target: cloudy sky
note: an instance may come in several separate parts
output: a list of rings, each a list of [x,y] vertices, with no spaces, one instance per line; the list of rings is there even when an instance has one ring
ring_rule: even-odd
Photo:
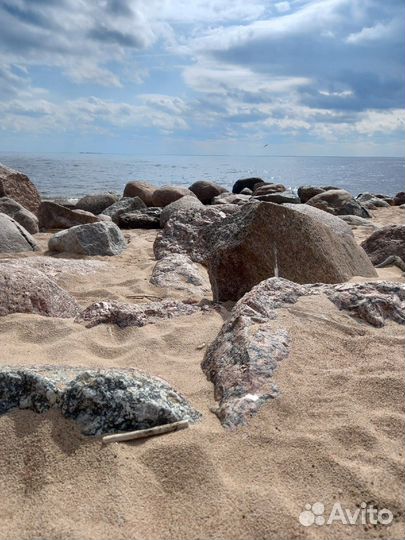
[[[225,154],[328,155],[371,155],[402,156],[404,152],[404,0],[0,0],[0,149],[7,151],[89,151],[133,153]]]

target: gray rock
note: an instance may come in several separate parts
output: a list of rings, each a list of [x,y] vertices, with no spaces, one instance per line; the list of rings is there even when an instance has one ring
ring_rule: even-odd
[[[371,234],[361,245],[370,258],[373,264],[382,264],[389,256],[397,256],[404,260],[405,260],[405,225],[389,225],[379,229]]]
[[[215,183],[206,181],[197,181],[192,184],[189,189],[192,191],[203,204],[210,204],[213,198],[218,195],[222,193],[227,192],[227,190],[221,186]]]
[[[247,195],[252,196],[253,192],[252,190],[248,188],[244,188],[240,193],[242,195]]]
[[[118,226],[111,222],[100,222],[72,227],[68,230],[60,231],[52,236],[48,243],[48,247],[51,252],[65,252],[93,256],[97,255],[102,256],[109,256],[120,255],[127,246],[126,241]]]
[[[255,200],[270,202],[278,204],[288,203],[291,204],[301,204],[300,198],[293,193],[289,191],[268,193],[266,194],[257,194],[257,189],[253,196]],[[262,186],[265,187],[267,186]]]
[[[325,190],[324,188],[317,186],[305,185],[299,187],[297,192],[300,199],[302,203],[305,203],[310,200],[314,196],[324,192]]]
[[[376,230],[379,228],[376,224],[371,221],[371,220],[352,215],[340,215],[342,216],[337,216],[344,221],[349,225],[355,227],[363,226],[366,227]]]
[[[190,406],[187,400],[164,380],[148,376],[133,369],[88,370],[81,368],[53,366],[25,368],[6,366],[0,368],[0,415],[14,409],[30,409],[40,414],[52,408],[60,410],[64,416],[77,422],[85,435],[103,435],[107,433],[145,429],[182,420],[194,422],[201,418],[201,414]]]
[[[194,263],[188,256],[181,254],[171,254],[157,261],[156,265],[154,266],[150,283],[158,287],[173,289],[182,291],[199,296],[211,295],[211,288],[208,276],[205,268],[197,263]]]
[[[223,205],[219,206],[210,206],[177,211],[174,219],[169,219],[162,233],[157,236],[154,245],[154,253],[157,260],[172,254],[186,254],[195,262],[201,263],[205,256],[207,249],[202,235],[202,231],[206,226],[214,223],[218,223],[227,217],[227,216],[240,211],[240,207],[233,205]]]
[[[35,251],[39,249],[34,239],[29,232],[16,221],[6,214],[0,213],[0,253],[7,253],[31,251]]]
[[[84,210],[93,214],[96,215],[103,213],[103,211],[115,203],[119,200],[119,196],[115,194],[111,193],[103,193],[99,194],[93,194],[87,195],[83,197],[78,201],[76,205],[76,209],[80,210]]]
[[[153,302],[146,304],[127,304],[119,302],[98,302],[91,305],[81,312],[77,317],[76,322],[84,324],[88,328],[96,326],[100,324],[114,324],[122,328],[130,326],[137,327],[141,327],[150,324],[154,324],[159,321],[192,314],[203,309],[198,306],[199,305],[168,299],[157,302]]]
[[[354,199],[350,193],[344,190],[339,189],[337,190],[328,190],[313,197],[307,202],[307,204],[318,208],[334,215],[356,215],[360,217],[367,218],[371,217],[371,216],[367,209],[362,206],[359,202]]]
[[[135,229],[139,228],[146,229],[160,229],[160,219],[162,208],[154,207],[149,207],[145,209],[122,214],[119,217],[119,227],[126,229]]]
[[[35,234],[39,232],[38,219],[33,213],[26,209],[20,204],[12,199],[3,196],[0,200],[0,213],[6,214],[15,220],[31,234]]]
[[[237,300],[262,280],[277,275],[298,283],[313,283],[317,282],[334,283],[346,281],[352,277],[358,275],[374,277],[376,273],[366,254],[356,243],[348,226],[336,218],[336,230],[318,219],[299,211],[295,211],[293,205],[280,205],[264,202],[254,205],[247,205],[237,214],[228,218],[220,223],[207,227],[202,234],[207,250],[203,264],[207,266],[215,301]]]
[[[240,205],[247,203],[251,200],[251,195],[246,195],[241,193],[237,194],[230,193],[226,192],[219,195],[213,198],[211,202],[212,205],[227,205],[231,204]]]
[[[388,207],[391,205],[383,199],[369,193],[363,193],[356,197],[356,200],[363,206],[369,209],[372,209],[380,207]]]
[[[405,324],[405,286],[393,283],[380,282],[332,285],[313,284],[301,285],[279,278],[271,278],[260,283],[244,296],[234,307],[229,318],[224,324],[217,337],[208,348],[202,363],[202,368],[208,379],[214,384],[215,398],[219,403],[217,414],[223,425],[231,428],[246,424],[250,416],[257,413],[263,404],[278,395],[278,390],[272,381],[272,377],[280,361],[286,359],[289,353],[290,341],[288,329],[276,328],[274,321],[278,315],[278,310],[293,305],[300,297],[325,294],[338,309],[344,310],[354,318],[377,327],[383,326],[387,320],[392,320],[400,324]]]
[[[254,191],[253,194],[255,196],[260,196],[267,195],[275,193],[281,193],[287,191],[288,191],[284,185],[280,184],[270,183],[265,183],[267,184],[257,186]]]
[[[67,229],[74,226],[85,224],[100,222],[100,218],[89,212],[82,210],[72,210],[56,203],[49,201],[43,201],[40,206],[38,212],[40,230],[57,229]]]
[[[393,205],[398,206],[403,206],[401,205],[405,204],[405,192],[399,192],[394,196],[393,201]]]
[[[52,279],[58,280],[59,277],[64,274],[75,275],[86,275],[98,272],[99,271],[108,269],[108,265],[106,262],[97,260],[69,259],[58,257],[41,256],[37,257],[33,257],[21,258],[17,260],[15,258],[5,259],[1,259],[1,263],[6,264],[16,264],[23,269],[24,267],[33,268],[42,272]]]
[[[26,175],[20,172],[7,167],[0,163],[0,197],[9,197],[20,204],[25,208],[35,214],[37,214],[41,200],[38,190]]]
[[[103,211],[103,215],[111,216],[110,217],[114,223],[119,224],[119,219],[121,215],[134,211],[146,208],[145,203],[138,197],[129,198],[131,197],[125,197],[111,205]]]
[[[66,318],[75,317],[79,311],[79,307],[75,299],[66,291],[40,271],[29,267],[17,261],[13,263],[0,263],[0,316],[4,316],[12,313],[31,313],[51,317]]]
[[[162,229],[168,220],[179,210],[186,210],[192,208],[197,208],[203,206],[199,199],[196,197],[185,196],[177,200],[164,207],[161,213],[160,218],[160,225]]]

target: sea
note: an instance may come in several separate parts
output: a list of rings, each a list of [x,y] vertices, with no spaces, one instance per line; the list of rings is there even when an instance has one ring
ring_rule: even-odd
[[[251,156],[209,155],[126,155],[122,154],[68,153],[37,154],[27,153],[8,153],[0,152],[0,162],[25,173],[36,185],[44,198],[75,198],[87,194],[107,191],[122,193],[125,185],[129,180],[145,180],[157,185],[174,185],[187,187],[197,180],[208,180],[217,182],[230,190],[236,180],[252,176],[262,178],[266,181],[281,183],[294,190],[301,185],[331,185],[348,190],[355,195],[366,192],[391,195],[404,190],[405,162],[404,158],[376,157],[315,157],[258,155]]]

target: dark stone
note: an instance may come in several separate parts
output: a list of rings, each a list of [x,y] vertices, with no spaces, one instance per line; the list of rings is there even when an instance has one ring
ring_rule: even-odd
[[[150,207],[145,209],[123,214],[119,216],[118,222],[120,227],[126,229],[134,229],[138,228],[147,229],[160,229],[160,219],[162,208]]]
[[[249,178],[241,179],[237,180],[233,186],[232,191],[232,193],[237,194],[241,193],[241,191],[245,188],[247,188],[253,191],[259,186],[266,184],[266,182],[260,178],[259,178],[251,177],[253,178]]]
[[[405,261],[405,225],[388,225],[377,230],[370,235],[361,245],[368,255],[374,265],[381,264],[390,256],[397,256],[401,258]]]

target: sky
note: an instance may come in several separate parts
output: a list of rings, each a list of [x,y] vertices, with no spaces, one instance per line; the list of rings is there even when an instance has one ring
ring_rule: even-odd
[[[405,0],[4,0],[0,0],[0,150],[23,152],[99,152],[149,154],[308,155],[403,156],[405,123],[404,98],[404,38]]]

